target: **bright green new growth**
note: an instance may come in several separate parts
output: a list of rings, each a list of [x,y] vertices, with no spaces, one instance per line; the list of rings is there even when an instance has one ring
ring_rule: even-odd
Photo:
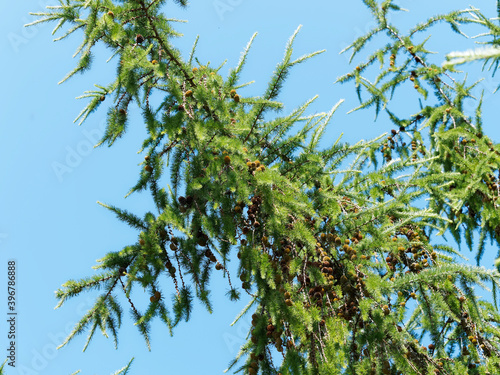
[[[431,18],[402,35],[386,14],[402,10],[390,1],[365,1],[378,25],[347,48],[353,60],[377,33],[387,35],[388,43],[371,54],[351,72],[337,79],[340,83],[354,80],[361,104],[355,110],[374,106],[376,115],[386,112],[394,128],[374,140],[350,145],[336,141],[326,150],[317,147],[341,100],[327,113],[306,115],[311,99],[290,113],[267,119],[284,106],[277,99],[291,68],[322,51],[292,59],[294,32],[263,96],[251,98],[241,96],[239,78],[255,35],[246,47],[238,65],[224,79],[217,68],[193,62],[197,40],[187,61],[171,44],[170,38],[178,35],[160,10],[165,1],[126,0],[121,2],[68,0],[42,14],[37,22],[59,21],[54,32],[67,22],[73,25],[64,36],[82,28],[84,35],[78,66],[64,79],[90,68],[92,47],[101,42],[110,48],[119,68],[114,82],[83,94],[91,100],[75,121],[83,122],[108,96],[115,99],[108,112],[108,126],[100,144],[112,145],[127,130],[128,106],[135,104],[141,109],[148,134],[141,149],[146,155],[138,181],[128,193],[149,189],[156,207],[142,218],[123,209],[100,203],[139,233],[137,243],[105,255],[95,267],[103,272],[94,277],[66,282],[56,293],[60,307],[66,299],[95,288],[103,292],[63,344],[88,329],[86,348],[97,330],[113,336],[116,346],[122,317],[122,300],[130,306],[134,321],[149,346],[149,323],[158,316],[171,330],[182,320],[189,321],[194,297],[212,311],[208,286],[213,272],[222,272],[229,282],[228,299],[237,300],[243,291],[253,298],[241,315],[253,311],[250,338],[230,367],[239,362],[244,374],[498,374],[500,366],[500,349],[496,295],[500,273],[479,266],[486,238],[499,244],[500,226],[498,211],[500,150],[482,131],[480,100],[472,119],[462,105],[474,86],[455,78],[446,68],[431,63],[425,41],[415,45],[413,37],[444,21],[459,35],[464,24],[475,23],[485,26],[496,40],[497,26],[473,8]],[[476,268],[456,262],[460,253],[451,246],[435,243],[430,234],[450,232],[459,245],[463,234],[471,251],[474,232],[479,231]],[[409,84],[422,104],[419,111],[408,116],[391,107],[394,93]],[[151,297],[149,306],[136,306],[130,296],[137,286]],[[478,298],[474,288],[492,286],[493,304]],[[378,63],[381,67],[373,80],[363,75]],[[238,275],[229,275],[228,262],[239,262]],[[163,290],[176,288],[171,305]],[[169,167],[170,183],[165,189],[162,177]],[[154,108],[149,99],[161,95],[162,102]],[[498,60],[496,55],[489,53],[476,56]],[[130,363],[116,374],[128,374]],[[282,357],[271,356],[271,349],[282,353]],[[473,59],[450,61],[447,66]]]
[[[126,366],[119,370],[113,373],[112,375],[124,375],[129,374],[129,370],[131,365],[133,361],[133,357]],[[70,375],[76,375],[80,373],[81,371],[79,370],[75,372]]]

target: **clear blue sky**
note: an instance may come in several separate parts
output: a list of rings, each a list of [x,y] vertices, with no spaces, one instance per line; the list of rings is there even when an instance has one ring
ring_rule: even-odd
[[[142,123],[136,113],[127,134],[111,148],[91,149],[104,124],[105,105],[80,128],[72,122],[85,103],[74,98],[97,83],[106,84],[111,81],[115,62],[106,65],[107,51],[101,50],[96,56],[94,70],[87,75],[75,77],[63,85],[56,84],[77,63],[71,57],[80,41],[77,37],[53,44],[50,34],[53,24],[24,30],[23,25],[34,19],[27,12],[43,10],[43,5],[55,5],[55,0],[0,2],[0,39],[2,83],[0,106],[0,299],[0,349],[7,347],[5,278],[7,259],[16,259],[18,265],[17,306],[18,315],[17,368],[6,370],[9,375],[67,375],[80,368],[83,374],[107,375],[123,366],[135,355],[132,374],[221,374],[245,340],[249,319],[231,328],[230,323],[247,301],[232,304],[225,296],[227,282],[215,273],[213,281],[214,315],[197,306],[189,324],[181,324],[170,338],[167,328],[158,323],[152,326],[152,351],[148,352],[141,337],[128,318],[128,305],[123,303],[126,318],[119,335],[119,351],[114,350],[112,341],[97,334],[86,353],[81,352],[86,336],[78,337],[66,347],[56,352],[55,348],[87,309],[93,299],[79,298],[54,311],[54,291],[68,279],[90,275],[96,259],[137,240],[138,233],[117,220],[111,213],[96,204],[98,200],[141,213],[151,209],[147,195],[122,198],[136,181],[142,156],[136,153],[144,135]],[[254,32],[259,33],[247,63],[242,82],[256,80],[254,85],[242,91],[242,95],[257,95],[263,92],[268,78],[283,55],[285,43],[299,24],[304,25],[295,44],[295,56],[325,48],[326,53],[293,70],[281,97],[288,111],[316,94],[321,95],[310,111],[327,111],[341,98],[347,99],[333,119],[324,142],[325,146],[343,132],[345,141],[353,142],[374,137],[391,129],[391,125],[383,121],[373,122],[373,111],[345,115],[347,111],[357,105],[352,85],[333,85],[337,77],[351,69],[345,56],[337,53],[374,24],[361,1],[314,1],[212,0],[194,1],[185,12],[169,4],[165,10],[174,17],[190,21],[176,27],[185,35],[174,43],[184,52],[189,51],[196,35],[200,34],[198,56],[201,62],[211,61],[214,66],[227,59],[227,68],[236,65],[241,52]],[[495,2],[483,0],[400,2],[412,12],[400,16],[398,23],[402,28],[431,14],[473,5],[494,16]],[[497,142],[500,138],[496,115],[499,97],[491,94],[499,83],[497,78],[488,77],[483,85],[485,90],[485,131]],[[442,52],[435,57],[438,63],[443,60],[443,53],[472,46],[472,42],[454,38],[447,27],[437,27],[429,47]],[[490,247],[485,266],[491,266],[491,255],[498,250]]]

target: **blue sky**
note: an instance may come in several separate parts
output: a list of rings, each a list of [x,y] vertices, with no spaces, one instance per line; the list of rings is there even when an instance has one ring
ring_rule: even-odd
[[[142,214],[151,208],[147,195],[123,197],[136,180],[143,156],[137,153],[145,132],[139,116],[132,111],[133,120],[127,134],[111,148],[90,148],[102,134],[107,106],[94,113],[81,128],[72,122],[85,103],[74,98],[97,83],[106,84],[112,80],[115,63],[105,64],[109,52],[102,49],[96,54],[94,69],[86,75],[75,77],[63,85],[56,85],[77,62],[71,57],[80,41],[77,36],[54,44],[50,35],[53,24],[26,29],[22,26],[34,19],[27,12],[42,11],[45,5],[55,5],[55,0],[0,2],[0,49],[4,58],[0,59],[0,70],[3,74],[0,107],[0,272],[0,285],[6,285],[7,258],[17,260],[17,308],[18,314],[17,367],[6,371],[8,375],[69,374],[78,369],[84,374],[109,374],[125,365],[132,356],[136,357],[132,373],[177,374],[221,374],[245,340],[249,319],[230,327],[231,322],[247,301],[232,303],[224,296],[228,285],[218,274],[214,274],[213,287],[214,313],[210,315],[198,305],[189,324],[180,324],[171,338],[162,324],[152,325],[152,349],[149,353],[141,337],[129,319],[125,320],[119,336],[119,351],[114,350],[112,341],[97,334],[87,351],[82,353],[85,336],[79,336],[65,348],[55,352],[56,347],[91,304],[93,299],[79,298],[54,311],[54,291],[68,279],[91,275],[96,259],[136,241],[138,234],[97,204],[98,200]],[[174,43],[187,54],[198,34],[200,38],[197,56],[201,62],[211,61],[213,67],[228,59],[222,74],[237,63],[241,52],[254,32],[259,32],[242,77],[242,82],[255,80],[255,84],[240,93],[250,96],[262,93],[275,66],[282,58],[286,41],[299,25],[304,25],[295,43],[295,56],[322,49],[326,52],[292,71],[281,97],[286,112],[315,95],[320,95],[310,112],[328,111],[341,97],[346,100],[333,119],[324,141],[325,146],[344,133],[344,141],[353,142],[374,137],[391,129],[391,125],[383,121],[373,122],[373,111],[345,114],[358,103],[352,86],[334,84],[337,77],[352,69],[346,56],[337,53],[374,24],[361,1],[314,1],[211,0],[194,2],[184,11],[169,3],[165,10],[174,17],[189,20],[188,24],[178,24],[177,29],[185,35]],[[401,1],[401,5],[410,9],[410,13],[398,16],[397,23],[402,29],[432,14],[473,5],[494,16],[495,2],[483,0],[425,1]],[[442,62],[445,52],[472,47],[472,42],[452,37],[448,26],[438,26],[429,46],[438,52],[436,62]],[[500,82],[486,74],[487,80],[481,85],[485,90],[485,130],[493,140],[500,140],[500,130],[493,121],[498,100],[491,92]],[[0,286],[0,312],[6,309],[6,287]],[[0,332],[0,349],[7,345],[6,327],[2,322]],[[491,266],[491,256],[498,250],[490,246],[484,265]],[[401,106],[414,105],[414,98],[408,105],[401,96]],[[477,67],[471,66],[472,76],[479,74]]]

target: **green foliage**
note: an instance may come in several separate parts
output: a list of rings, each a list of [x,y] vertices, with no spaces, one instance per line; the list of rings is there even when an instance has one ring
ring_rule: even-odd
[[[209,64],[201,64],[195,57],[196,42],[186,61],[170,42],[178,35],[161,12],[162,1],[67,1],[40,14],[38,22],[59,21],[56,30],[66,22],[83,32],[79,64],[65,79],[90,67],[92,46],[103,42],[118,60],[115,81],[83,95],[91,100],[76,119],[83,122],[105,98],[112,98],[106,132],[100,143],[111,145],[127,131],[129,106],[139,107],[148,134],[141,147],[146,156],[137,181],[128,194],[148,189],[154,199],[154,212],[147,212],[144,218],[110,205],[101,204],[139,233],[137,242],[103,257],[95,267],[103,272],[95,277],[69,281],[55,293],[60,303],[89,290],[104,290],[63,344],[88,329],[86,348],[98,328],[105,337],[110,331],[117,346],[117,332],[123,318],[118,291],[131,307],[132,317],[149,348],[149,323],[158,316],[171,330],[182,321],[189,322],[195,297],[212,313],[209,284],[214,270],[227,277],[229,300],[238,300],[244,291],[252,299],[237,319],[253,309],[249,339],[230,366],[247,374],[424,374],[499,373],[500,337],[497,300],[500,272],[479,267],[486,240],[500,244],[500,220],[498,213],[500,150],[482,131],[481,99],[472,114],[465,111],[464,101],[472,98],[473,83],[457,78],[453,65],[478,59],[499,61],[492,52],[452,54],[445,66],[436,66],[426,45],[434,25],[446,22],[460,36],[465,24],[484,26],[496,44],[498,26],[473,8],[433,17],[402,34],[393,22],[392,14],[403,10],[391,1],[364,0],[377,25],[346,48],[353,61],[373,45],[374,36],[388,37],[382,48],[378,43],[357,67],[337,80],[342,83],[353,82],[361,104],[352,111],[374,107],[376,118],[386,118],[393,128],[373,140],[347,144],[337,139],[327,150],[318,146],[341,100],[327,113],[305,114],[314,97],[289,113],[271,116],[284,108],[277,98],[292,68],[323,51],[293,59],[293,44],[299,29],[292,35],[264,93],[258,97],[241,97],[239,79],[255,35],[250,40],[237,66],[224,78]],[[405,113],[394,102],[395,95],[410,85],[419,104],[418,113]],[[476,268],[458,262],[462,237],[470,251],[479,232]],[[132,300],[133,287],[147,293],[150,303],[137,308]],[[450,233],[460,249],[432,238]],[[478,290],[490,287],[493,304],[478,297]],[[227,269],[230,262],[238,262],[237,285]],[[156,93],[164,99],[155,108],[148,99]],[[272,360],[271,348],[283,354],[281,361]],[[429,33],[428,38],[415,42],[418,33]],[[163,188],[165,172],[169,171],[170,184]],[[168,303],[167,285],[176,290]],[[131,362],[116,374],[128,373]]]
[[[135,358],[132,358],[127,365],[113,374],[114,375],[125,375],[129,373],[130,367],[134,359]]]

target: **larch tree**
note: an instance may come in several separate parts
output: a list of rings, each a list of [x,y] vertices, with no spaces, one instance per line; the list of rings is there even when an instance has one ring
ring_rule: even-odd
[[[295,31],[264,93],[258,97],[243,97],[239,78],[254,37],[248,43],[238,64],[223,78],[219,67],[197,61],[195,46],[187,58],[172,44],[174,21],[161,12],[166,0],[60,0],[60,4],[38,14],[35,23],[57,21],[55,31],[70,25],[59,40],[80,29],[84,38],[78,49],[79,63],[63,80],[90,69],[93,48],[100,43],[110,49],[118,70],[111,83],[83,93],[90,100],[76,120],[82,122],[106,100],[109,105],[106,131],[99,145],[112,145],[131,126],[145,126],[148,132],[141,149],[145,156],[138,180],[129,192],[150,191],[155,206],[143,217],[109,204],[102,204],[138,233],[136,242],[100,258],[95,276],[67,281],[56,293],[60,306],[68,299],[92,290],[102,290],[93,307],[83,316],[63,345],[80,333],[89,331],[88,343],[96,331],[109,332],[116,340],[125,305],[149,347],[149,322],[158,318],[172,330],[179,322],[189,320],[194,299],[200,300],[211,313],[209,281],[216,272],[227,276],[230,301],[248,295],[250,302],[241,314],[253,315],[249,338],[228,370],[249,374],[500,374],[500,318],[496,297],[500,274],[495,268],[479,267],[487,239],[498,246],[500,238],[499,191],[500,148],[482,130],[481,99],[470,114],[464,105],[476,83],[468,83],[455,65],[474,60],[490,61],[496,70],[500,55],[498,47],[499,20],[489,18],[472,8],[435,16],[402,33],[396,25],[401,8],[393,1],[364,0],[377,25],[342,52],[351,54],[352,71],[339,77],[337,82],[355,87],[361,104],[353,110],[370,110],[388,115],[379,138],[350,144],[337,140],[323,150],[318,145],[340,101],[327,113],[307,114],[312,99],[285,115],[277,98],[292,68],[322,52],[314,52],[298,58],[292,54]],[[442,22],[460,35],[465,24],[484,29],[485,49],[452,53],[444,64],[433,63],[425,35]],[[406,113],[393,104],[394,96],[410,85],[413,92],[405,100],[420,103],[418,112]],[[477,267],[459,261],[461,240],[476,254]],[[145,289],[151,299],[146,307],[133,302],[132,290]],[[142,112],[143,125],[129,123],[128,117],[132,105]],[[439,244],[439,236],[450,232],[457,244]],[[480,287],[492,291],[488,300],[476,296]],[[229,274],[229,262],[238,263],[237,274]],[[117,373],[133,371],[130,363]],[[175,0],[179,6],[186,7],[187,0]],[[358,57],[364,48],[372,53]],[[166,290],[175,290],[172,300]]]

